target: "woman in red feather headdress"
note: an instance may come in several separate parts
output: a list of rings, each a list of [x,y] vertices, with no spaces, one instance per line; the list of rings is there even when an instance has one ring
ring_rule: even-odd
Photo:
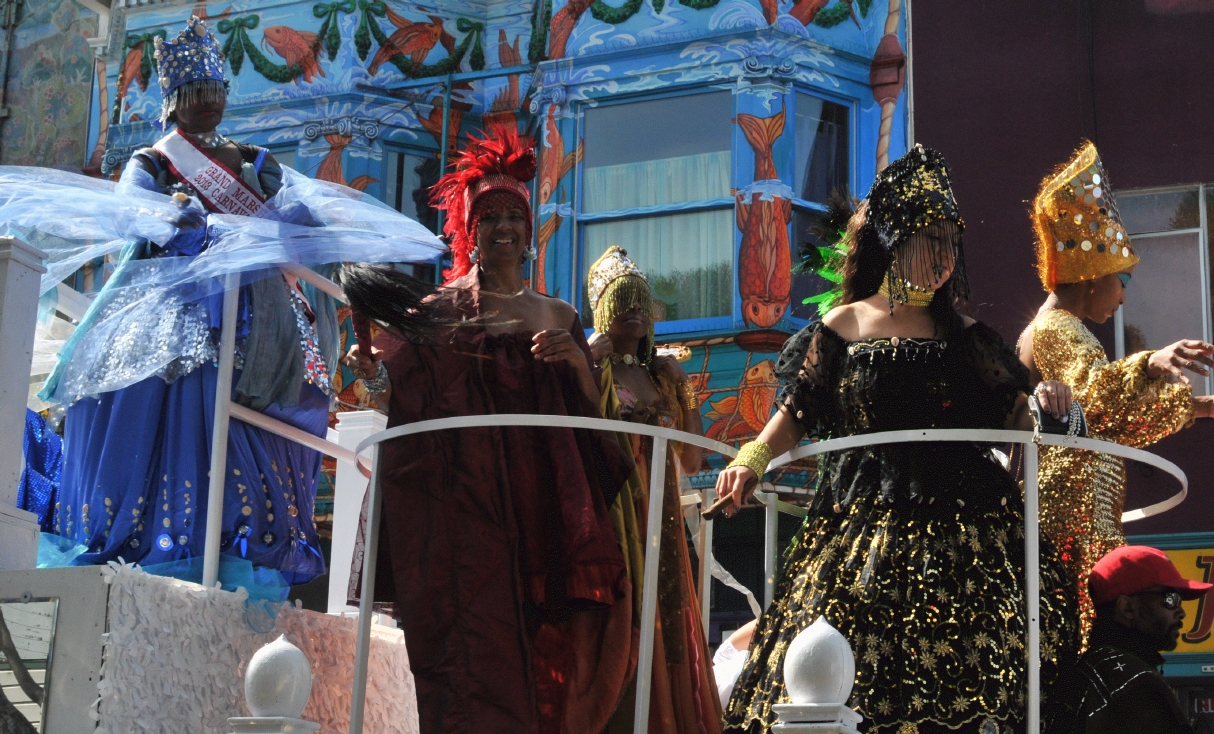
[[[398,439],[383,446],[383,514],[376,596],[402,620],[417,690],[422,732],[599,732],[606,725],[630,669],[628,630],[611,630],[610,605],[632,601],[607,509],[631,469],[631,460],[608,434],[567,429],[519,427],[451,430]],[[599,417],[599,397],[590,352],[575,308],[529,289],[522,268],[533,255],[529,182],[535,175],[534,147],[511,130],[494,130],[484,139],[474,138],[433,192],[434,199],[447,213],[445,228],[454,255],[444,288],[421,304],[449,327],[422,338],[409,330],[417,313],[417,282],[383,266],[347,266],[341,278],[355,310],[385,326],[370,357],[353,348],[346,361],[388,407],[389,426],[460,415],[523,413]]]

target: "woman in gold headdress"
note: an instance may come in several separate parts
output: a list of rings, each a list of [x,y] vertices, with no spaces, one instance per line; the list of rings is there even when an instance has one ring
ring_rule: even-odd
[[[1195,417],[1210,417],[1214,397],[1194,397],[1184,369],[1206,376],[1214,347],[1200,340],[1183,340],[1157,351],[1143,351],[1112,363],[1083,320],[1105,323],[1120,306],[1138,258],[1122,223],[1096,148],[1089,142],[1043,183],[1033,207],[1039,277],[1049,296],[1018,342],[1019,359],[1032,371],[1031,381],[1052,380],[1068,384],[1084,410],[1090,436],[1134,447],[1145,447],[1190,424]],[[1041,527],[1058,549],[1078,584],[1085,637],[1094,612],[1085,587],[1091,567],[1106,553],[1126,543],[1121,522],[1126,477],[1123,459],[1111,455],[1046,446],[1040,456],[1039,474]]]
[[[589,275],[589,300],[594,312],[595,335],[589,343],[601,370],[601,407],[605,418],[636,422],[702,434],[703,429],[697,396],[684,370],[672,356],[655,356],[653,300],[648,280],[623,249],[612,246],[592,266]],[[699,472],[703,451],[695,446],[674,443],[668,451],[662,518],[657,633],[655,641],[649,731],[665,734],[697,734],[719,732],[721,712],[690,565],[679,494],[679,475]],[[633,588],[631,608],[618,603],[611,612],[630,637],[634,662],[639,648],[641,590],[643,571],[652,438],[634,435],[620,436],[621,443],[633,454],[637,467],[610,510]],[[632,731],[635,681],[624,690],[608,732]]]

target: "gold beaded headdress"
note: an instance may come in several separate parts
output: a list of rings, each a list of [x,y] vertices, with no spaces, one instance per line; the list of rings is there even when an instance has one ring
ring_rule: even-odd
[[[588,298],[594,317],[594,327],[596,332],[607,333],[614,319],[636,305],[640,305],[649,320],[649,333],[640,345],[638,357],[642,364],[647,364],[652,356],[655,348],[653,303],[651,289],[646,277],[623,248],[612,246],[591,266],[588,277]]]
[[[953,298],[968,298],[968,286],[960,237],[964,223],[954,196],[947,166],[939,151],[917,144],[903,156],[878,173],[867,197],[867,226],[871,226],[882,246],[889,253],[902,246],[892,257],[887,282],[891,301],[908,303],[914,288],[910,279],[916,263],[937,273],[943,273],[945,266],[937,261],[937,255],[926,240],[912,240],[913,236],[925,227],[941,220],[953,222],[958,232],[953,254],[950,294]]]
[[[1058,284],[1088,281],[1128,269],[1139,261],[1122,223],[1101,161],[1094,145],[1086,141],[1072,159],[1044,181],[1035,200],[1032,214],[1036,236],[1038,274],[1046,291],[1053,291]]]

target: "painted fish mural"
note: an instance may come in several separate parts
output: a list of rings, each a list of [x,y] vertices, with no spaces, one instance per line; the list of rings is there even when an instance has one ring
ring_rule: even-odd
[[[330,144],[330,149],[317,168],[315,178],[322,180],[345,185],[363,192],[370,184],[378,182],[378,179],[365,175],[361,175],[349,182],[345,178],[343,163],[343,153],[345,149],[354,139],[350,136],[331,133],[325,136],[325,141]]]
[[[745,193],[738,193],[735,211],[737,225],[742,234],[739,256],[739,291],[741,295],[743,320],[749,326],[768,328],[779,322],[789,304],[791,288],[791,255],[788,228],[792,213],[790,200],[768,193],[752,192],[747,202]],[[786,109],[770,117],[763,118],[741,113],[736,118],[755,155],[754,180],[763,181],[778,178],[771,149],[785,128]]]
[[[381,66],[397,55],[406,55],[414,65],[423,64],[431,51],[440,42],[449,54],[455,50],[455,38],[444,29],[444,18],[429,14],[429,23],[410,20],[396,13],[390,7],[385,6],[386,14],[389,22],[398,29],[388,38],[388,42],[379,48],[368,67],[368,73],[374,77]]]
[[[753,437],[761,431],[770,416],[780,386],[774,372],[775,364],[773,360],[765,359],[747,368],[744,372],[736,394],[727,396],[709,404],[709,409],[704,415],[705,422],[711,421],[705,435],[711,439],[727,442]]]
[[[581,158],[582,146],[580,142],[574,151],[565,152],[565,144],[555,117],[555,106],[550,106],[545,121],[544,145],[540,161],[538,195],[539,204],[542,206],[550,201],[560,182],[576,165]],[[537,235],[537,261],[542,264],[546,262],[546,256],[549,243],[552,237],[560,227],[563,219],[559,212],[553,212],[548,218],[540,223]],[[536,291],[547,294],[546,267],[538,267],[537,272]],[[563,195],[559,203],[564,204]]]
[[[298,31],[287,26],[277,25],[264,28],[262,47],[271,49],[285,60],[288,67],[298,64],[301,68],[303,81],[310,82],[317,76],[324,77],[325,73],[319,63],[321,44],[318,34],[313,32]],[[294,83],[300,83],[297,76]]]

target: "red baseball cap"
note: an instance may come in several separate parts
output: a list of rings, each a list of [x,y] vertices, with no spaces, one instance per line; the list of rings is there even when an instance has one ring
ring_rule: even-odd
[[[1094,604],[1099,605],[1113,601],[1123,595],[1132,595],[1157,585],[1178,591],[1185,600],[1196,599],[1214,588],[1214,584],[1189,580],[1182,577],[1166,554],[1159,550],[1145,546],[1122,546],[1110,552],[1097,562],[1089,577],[1089,590]]]

